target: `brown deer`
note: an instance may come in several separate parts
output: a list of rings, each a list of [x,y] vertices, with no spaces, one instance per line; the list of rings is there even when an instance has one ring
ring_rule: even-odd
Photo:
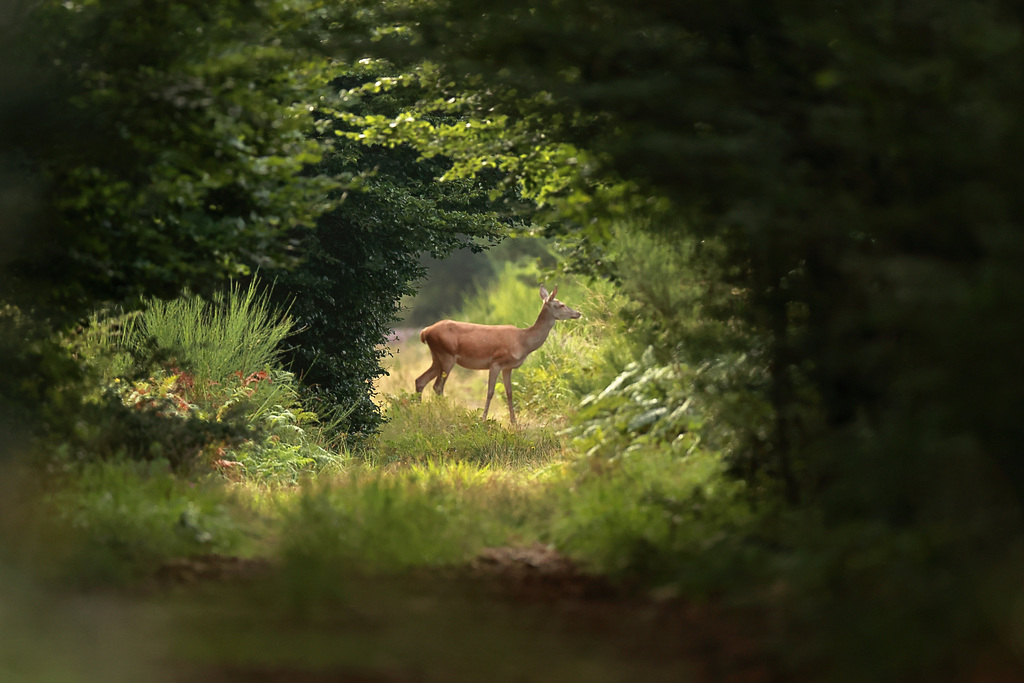
[[[542,285],[539,290],[543,305],[535,323],[531,327],[523,329],[512,325],[486,325],[447,320],[440,321],[423,329],[420,334],[420,340],[428,345],[432,356],[432,363],[429,369],[415,380],[416,393],[421,392],[430,380],[434,379],[434,391],[442,396],[447,378],[456,363],[468,369],[488,369],[489,374],[487,395],[482,418],[486,420],[497,377],[501,373],[507,399],[511,425],[516,423],[512,400],[511,371],[521,366],[529,354],[543,345],[556,321],[581,318],[581,313],[570,308],[555,298],[557,287],[550,293]]]

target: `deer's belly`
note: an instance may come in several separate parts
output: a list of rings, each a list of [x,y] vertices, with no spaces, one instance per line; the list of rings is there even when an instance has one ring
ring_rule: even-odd
[[[513,358],[509,359],[493,358],[483,358],[483,359],[461,356],[456,356],[456,363],[464,368],[477,370],[490,369],[494,364],[504,369],[506,368],[513,369],[520,367],[526,358]]]
[[[468,369],[488,369],[491,365],[491,359],[487,358],[481,359],[457,356],[455,361],[461,366]]]

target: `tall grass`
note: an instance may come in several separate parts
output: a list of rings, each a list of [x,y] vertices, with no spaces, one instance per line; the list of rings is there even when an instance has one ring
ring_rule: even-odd
[[[268,295],[260,293],[256,279],[246,288],[234,283],[228,291],[216,294],[211,303],[195,295],[185,295],[172,300],[149,299],[141,315],[131,319],[124,329],[123,342],[128,349],[137,353],[143,351],[151,340],[160,348],[172,353],[194,376],[196,381],[195,392],[201,396],[215,389],[217,384],[234,375],[246,377],[253,373],[279,364],[281,342],[291,334],[293,323],[285,312],[278,311],[270,302]]]
[[[188,293],[174,300],[147,299],[143,311],[120,317],[96,315],[84,333],[69,341],[77,357],[97,368],[96,404],[108,406],[107,412],[94,415],[88,429],[98,435],[76,449],[78,460],[112,455],[138,459],[167,458],[177,470],[188,470],[196,463],[221,469],[235,478],[294,481],[310,472],[342,468],[350,455],[332,443],[326,424],[300,402],[297,379],[280,362],[280,344],[290,335],[293,324],[286,312],[274,307],[255,280],[246,287],[236,284],[208,300]]]

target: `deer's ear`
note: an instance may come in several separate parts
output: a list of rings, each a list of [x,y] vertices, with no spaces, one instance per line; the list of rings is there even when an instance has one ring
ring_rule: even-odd
[[[546,300],[548,302],[554,300],[557,293],[557,285],[556,285],[548,296]]]
[[[550,295],[544,285],[540,285],[539,293],[541,299],[547,301]]]

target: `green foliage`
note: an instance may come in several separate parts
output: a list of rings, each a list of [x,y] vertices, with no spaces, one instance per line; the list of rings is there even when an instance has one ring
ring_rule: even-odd
[[[331,433],[335,431],[330,424],[325,425],[317,414],[303,409],[294,393],[286,404],[277,404],[252,418],[259,425],[258,437],[244,441],[225,451],[230,458],[214,462],[231,477],[260,482],[290,483],[299,481],[313,473],[326,473],[344,470],[352,457],[342,444],[336,442]]]
[[[492,163],[563,219],[559,232],[582,232],[581,253],[620,280],[635,305],[638,339],[656,346],[650,372],[680,362],[713,376],[707,387],[725,400],[705,400],[704,424],[748,434],[747,455],[727,459],[756,487],[766,474],[782,486],[805,520],[824,516],[822,544],[808,550],[810,565],[829,557],[829,530],[867,529],[901,566],[888,585],[881,568],[865,581],[842,579],[843,568],[829,561],[819,575],[823,604],[834,587],[852,611],[870,604],[875,594],[913,585],[906,605],[956,609],[940,590],[946,575],[940,556],[974,556],[974,567],[1000,563],[1020,536],[1024,468],[1020,456],[1020,330],[1024,328],[1022,150],[1022,71],[1005,69],[1024,55],[1024,22],[1015,3],[947,0],[898,4],[875,0],[848,7],[810,2],[664,3],[641,6],[620,0],[490,4],[458,0],[428,7],[414,27],[409,53],[433,60],[410,80],[436,94],[429,106],[471,117],[459,132],[436,125],[413,109],[391,119],[363,121],[367,138],[414,144],[425,153],[447,153],[457,160],[451,174],[470,175]],[[617,255],[611,224],[640,205],[644,214],[671,218],[629,228],[660,236],[627,237]],[[685,402],[700,375],[686,371],[647,386]],[[870,607],[846,643],[897,658],[871,633]],[[644,410],[628,400],[594,417],[612,422],[617,409],[625,410],[624,442],[637,436],[627,428]],[[915,536],[935,538],[944,551],[911,560]],[[847,561],[870,554],[870,544],[835,539]],[[608,501],[629,506],[629,491]],[[820,619],[827,608],[801,605]],[[561,167],[550,173],[543,162],[558,159]]]
[[[87,375],[56,339],[49,327],[26,315],[19,308],[4,304],[0,309],[0,357],[6,369],[0,376],[0,437],[4,442],[0,449],[0,460],[26,449],[31,438],[45,432],[50,427],[68,422],[80,411]]]
[[[744,312],[749,305],[749,292],[728,284],[734,276],[723,262],[726,258],[725,245],[713,238],[700,239],[686,234],[686,226],[669,216],[639,217],[613,224],[607,244],[602,245],[599,264],[584,264],[609,273],[628,302],[621,312],[629,333],[644,348],[652,348],[662,362],[678,360],[696,364],[715,358],[719,354],[742,351],[758,353],[763,342],[755,337],[743,319]]]
[[[296,21],[316,3],[207,3],[119,1],[74,3],[48,1],[27,6],[5,35],[5,50],[22,70],[14,105],[2,109],[6,147],[23,170],[24,197],[38,207],[4,263],[6,280],[26,296],[46,304],[66,305],[74,314],[98,300],[126,300],[138,294],[174,296],[185,284],[205,293],[226,277],[244,274],[253,266],[292,262],[282,230],[311,224],[331,205],[327,194],[338,182],[304,170],[321,159],[321,146],[307,135],[312,127],[307,104],[321,96],[330,69]]]
[[[280,367],[280,344],[291,333],[292,323],[261,294],[255,281],[245,289],[236,285],[207,301],[191,294],[169,301],[150,299],[144,310],[125,317],[94,318],[91,325],[67,341],[87,366],[92,366],[96,381],[82,414],[56,451],[77,460],[116,456],[137,459],[166,459],[178,470],[215,467],[235,478],[295,480],[304,472],[342,466],[346,456],[328,451],[319,416],[303,408],[294,375]],[[152,361],[132,372],[132,359],[144,359],[150,353]]]
[[[0,107],[0,130],[19,132],[6,141],[0,171],[6,181],[12,164],[19,173],[17,216],[26,216],[0,273],[12,296],[43,305],[66,321],[87,312],[96,301],[126,302],[142,296],[173,297],[185,287],[209,295],[226,277],[243,277],[259,266],[280,280],[277,301],[293,301],[299,330],[286,359],[320,412],[336,412],[339,430],[366,433],[378,427],[380,417],[369,395],[371,382],[379,373],[379,348],[396,320],[399,301],[422,271],[417,259],[424,250],[441,256],[476,237],[493,235],[501,225],[487,206],[487,185],[478,181],[434,182],[448,164],[442,159],[422,163],[409,149],[370,148],[339,135],[348,125],[332,116],[339,106],[368,114],[397,109],[395,97],[384,92],[337,99],[337,93],[381,78],[390,67],[374,60],[334,59],[324,51],[333,40],[325,30],[360,32],[375,13],[340,2],[327,9],[321,2],[196,3],[119,1],[99,3],[37,2],[20,15],[3,42],[15,68],[13,105]]]
[[[694,371],[684,365],[659,365],[654,362],[653,354],[649,348],[640,361],[631,363],[604,389],[585,398],[575,419],[578,445],[587,456],[612,460],[648,446],[665,446],[680,456],[686,455],[698,447],[705,418],[702,407],[694,397]]]
[[[339,427],[350,433],[370,433],[380,426],[380,415],[370,395],[370,385],[381,373],[382,345],[400,319],[402,298],[415,292],[413,284],[425,271],[419,260],[424,252],[440,258],[465,245],[479,250],[507,228],[510,218],[498,214],[488,198],[488,180],[435,181],[449,165],[444,159],[423,160],[409,147],[368,146],[339,134],[349,130],[348,124],[329,117],[332,108],[325,106],[319,126],[323,135],[332,138],[331,150],[317,167],[319,173],[359,179],[337,208],[321,217],[314,232],[291,233],[304,260],[299,269],[275,273],[277,301],[287,300],[299,325],[291,348],[285,352],[290,368],[301,377],[306,395],[321,411],[341,407],[343,415]],[[403,103],[415,100],[417,93],[362,92],[345,100],[345,110],[364,112],[396,111]],[[333,85],[356,89],[390,75],[389,65],[371,61],[342,70]]]
[[[434,95],[396,115],[350,120],[361,138],[387,144],[411,143],[425,155],[449,154],[456,162],[446,177],[467,177],[491,167],[565,221],[556,228],[598,243],[582,249],[615,273],[599,251],[621,215],[673,216],[638,228],[664,235],[694,280],[665,277],[671,252],[645,253],[635,264],[652,270],[646,290],[630,286],[651,316],[645,327],[663,359],[680,352],[695,365],[742,349],[760,370],[753,391],[772,405],[770,430],[756,441],[748,473],[770,472],[781,480],[791,501],[812,498],[838,519],[881,518],[897,525],[921,523],[932,514],[931,491],[949,488],[949,471],[1003,471],[1020,499],[1024,478],[1018,451],[1022,423],[1012,414],[1021,394],[1007,378],[1016,375],[1022,312],[1021,118],[1016,116],[1024,86],[1021,74],[1004,69],[1024,52],[1024,25],[1014,4],[945,0],[894,7],[888,1],[869,2],[849,11],[814,2],[662,5],[641,8],[621,0],[551,4],[509,2],[481,13],[475,0],[429,5],[401,37],[381,43],[380,51],[431,58],[385,88],[416,87]],[[435,110],[469,117],[459,130],[432,122]],[[681,307],[692,309],[679,326],[671,315]],[[980,502],[959,499],[968,518]],[[632,264],[621,256],[618,264],[628,276]]]
[[[229,290],[216,293],[210,302],[198,296],[187,295],[171,300],[148,299],[145,303],[143,312],[130,318],[123,327],[122,342],[127,350],[137,355],[153,344],[164,350],[189,373],[195,395],[200,398],[219,391],[216,387],[233,376],[247,377],[278,364],[282,343],[294,330],[294,322],[274,308],[268,295],[259,293],[257,284],[254,280],[247,288],[234,283]],[[273,382],[259,387],[273,387]]]
[[[584,444],[593,454],[562,506],[553,537],[600,569],[703,591],[778,578],[770,596],[795,611],[796,639],[858,652],[865,678],[923,676],[926,662],[950,658],[941,646],[963,636],[989,648],[997,622],[1008,632],[1020,630],[1014,606],[984,612],[988,583],[1004,605],[1018,604],[1020,588],[994,574],[1017,575],[1024,473],[1019,341],[1024,322],[1021,73],[1024,27],[1018,7],[1007,0],[868,1],[847,8],[807,1],[656,4],[603,0],[411,3],[158,4],[151,14],[132,0],[111,3],[39,3],[4,50],[36,60],[15,104],[2,106],[2,136],[18,135],[18,155],[0,158],[0,175],[20,178],[0,199],[21,228],[4,266],[5,282],[32,288],[38,299],[67,304],[203,284],[259,263],[310,257],[278,295],[298,298],[294,312],[307,332],[291,366],[328,405],[352,406],[347,431],[371,431],[379,420],[367,394],[385,336],[424,250],[439,254],[504,225],[481,198],[497,199],[506,219],[534,200],[557,233],[568,236],[588,269],[613,279],[630,303],[621,309],[628,335],[610,357],[589,347],[593,335],[539,351],[518,375],[524,400],[540,409],[601,388],[584,406]],[[337,566],[405,567],[456,559],[480,540],[439,493],[420,490],[435,461],[408,479],[378,479],[312,494],[294,516],[295,545],[286,548],[299,591],[328,585]],[[291,382],[285,375],[238,375],[212,408],[192,407],[180,375],[167,369],[116,391],[117,404],[157,425],[195,413],[250,416],[287,446],[280,470],[312,458],[287,435],[306,432],[307,418],[287,389],[271,402],[260,397]],[[390,466],[451,450],[468,462],[526,464],[525,444],[433,402],[426,408],[396,404],[399,449],[379,443],[366,459]],[[82,376],[43,334],[20,336],[32,325],[14,315],[1,342],[16,365],[1,387],[14,424],[25,406],[66,416],[80,409]],[[148,425],[112,427],[103,450],[170,457],[151,448]],[[481,306],[479,322],[532,322],[536,307],[522,315],[498,299]],[[343,57],[329,69],[299,43],[311,35]],[[785,513],[755,514],[752,499],[773,504],[780,486],[789,498]],[[882,605],[906,639],[885,639],[874,605]],[[200,447],[165,429],[161,437],[188,452]],[[97,421],[84,418],[64,431],[93,429]],[[587,303],[563,292],[562,298],[588,315]],[[127,450],[114,439],[141,433]],[[313,234],[302,231],[332,207]]]
[[[42,501],[43,509],[32,531],[50,544],[25,551],[55,553],[56,557],[43,557],[42,571],[55,571],[56,579],[79,587],[125,582],[139,578],[154,570],[160,561],[175,557],[214,552],[236,552],[242,548],[245,536],[235,503],[216,479],[191,483],[175,476],[166,461],[139,462],[115,460],[83,464],[65,473]]]
[[[601,460],[584,461],[577,482],[561,495],[551,526],[551,538],[557,546],[588,562],[594,570],[619,577],[640,577],[648,586],[669,583],[693,595],[720,590],[750,568],[737,561],[736,551],[744,552],[744,536],[756,527],[757,518],[747,496],[744,483],[726,476],[724,462],[719,454],[705,449],[693,449],[684,460],[673,448],[657,445],[634,448],[611,463]]]

